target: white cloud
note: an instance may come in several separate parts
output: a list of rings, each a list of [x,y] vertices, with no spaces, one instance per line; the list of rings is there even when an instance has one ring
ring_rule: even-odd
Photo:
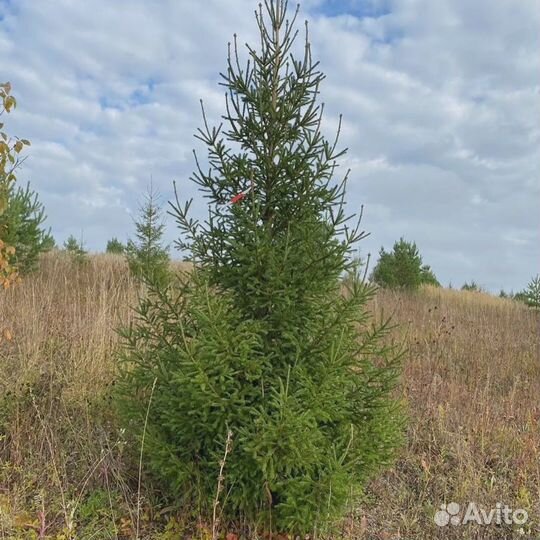
[[[540,270],[539,183],[540,60],[537,32],[540,22],[540,11],[536,0],[377,0],[368,4],[352,0],[308,0],[299,18],[309,17],[314,53],[327,77],[321,92],[327,107],[326,129],[334,127],[338,113],[344,113],[342,143],[350,149],[344,165],[352,167],[348,200],[352,209],[365,205],[365,227],[373,233],[360,249],[376,253],[382,243],[388,248],[400,235],[415,240],[442,281],[459,284],[472,278],[495,290],[499,287],[518,289]],[[223,89],[217,84],[226,60],[226,45],[236,31],[240,42],[258,42],[253,12],[259,2],[247,0],[197,2],[193,0],[95,2],[14,0],[0,5],[0,79],[11,80],[20,106],[8,120],[9,131],[33,140],[21,178],[31,180],[48,209],[49,221],[58,240],[83,229],[89,247],[101,250],[110,236],[124,237],[132,231],[131,214],[150,177],[167,198],[174,178],[187,196],[194,190],[187,180],[193,169],[193,133],[200,124],[199,98],[204,99],[210,119],[217,120],[224,110]]]

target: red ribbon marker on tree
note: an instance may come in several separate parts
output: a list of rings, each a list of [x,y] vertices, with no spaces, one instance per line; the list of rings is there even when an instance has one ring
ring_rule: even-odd
[[[233,197],[232,198],[230,202],[233,204],[237,203],[241,201],[252,191],[253,191],[254,187],[253,177],[251,175],[250,182],[250,188],[247,190],[238,194]]]
[[[231,199],[231,203],[235,204],[235,203],[239,202],[245,198],[246,197],[246,193],[243,192],[236,195]]]

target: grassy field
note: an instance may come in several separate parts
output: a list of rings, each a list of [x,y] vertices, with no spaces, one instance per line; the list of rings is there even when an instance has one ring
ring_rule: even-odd
[[[362,501],[353,503],[337,537],[371,539],[457,539],[540,538],[540,314],[516,302],[479,293],[427,288],[415,294],[380,291],[371,307],[378,314],[391,315],[397,325],[391,338],[404,341],[407,347],[400,392],[408,405],[408,440],[395,465],[370,484]],[[44,256],[40,271],[9,290],[0,292],[0,538],[20,539],[33,538],[135,538],[138,528],[141,538],[170,539],[184,537],[183,518],[160,506],[148,481],[142,476],[142,488],[138,491],[138,465],[115,418],[110,396],[115,374],[114,351],[118,343],[115,327],[129,322],[139,289],[120,257],[100,255],[81,263],[61,253]],[[497,503],[529,512],[525,525],[436,525],[433,518],[442,503],[457,502],[463,509],[470,501],[485,509],[496,508]],[[202,524],[197,536],[208,535],[206,524]]]

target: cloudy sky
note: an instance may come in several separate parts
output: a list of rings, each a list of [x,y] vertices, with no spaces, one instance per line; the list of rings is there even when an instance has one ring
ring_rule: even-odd
[[[321,95],[327,106],[327,126],[334,126],[338,113],[344,113],[343,145],[350,149],[344,164],[352,169],[347,202],[353,210],[365,206],[364,226],[372,235],[362,243],[361,252],[376,255],[381,245],[389,248],[401,236],[416,241],[425,260],[444,284],[460,285],[471,278],[492,290],[522,288],[540,269],[540,3],[536,0],[305,0],[300,17],[309,21],[314,53],[327,76]],[[210,118],[217,120],[224,110],[223,88],[218,85],[218,74],[225,66],[227,42],[236,31],[241,42],[256,43],[255,0],[0,0],[0,81],[11,81],[19,105],[15,113],[4,119],[9,133],[33,141],[19,179],[30,181],[48,210],[48,221],[59,244],[70,234],[82,235],[89,250],[103,250],[108,237],[126,238],[132,231],[137,202],[151,178],[166,200],[171,197],[172,180],[176,180],[185,198],[195,194],[188,180],[193,168],[192,148],[203,149],[192,136],[200,121],[199,98],[204,99]],[[168,240],[176,238],[173,223],[169,219]]]

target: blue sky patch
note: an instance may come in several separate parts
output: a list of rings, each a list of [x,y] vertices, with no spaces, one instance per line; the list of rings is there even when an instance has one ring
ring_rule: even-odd
[[[156,82],[154,79],[149,79],[142,84],[134,91],[130,94],[129,99],[129,103],[133,106],[145,105],[153,101],[151,95],[154,89]]]
[[[360,18],[377,18],[388,14],[391,12],[388,1],[384,0],[326,0],[315,8],[315,12],[328,17],[333,17],[343,15],[351,15]]]

